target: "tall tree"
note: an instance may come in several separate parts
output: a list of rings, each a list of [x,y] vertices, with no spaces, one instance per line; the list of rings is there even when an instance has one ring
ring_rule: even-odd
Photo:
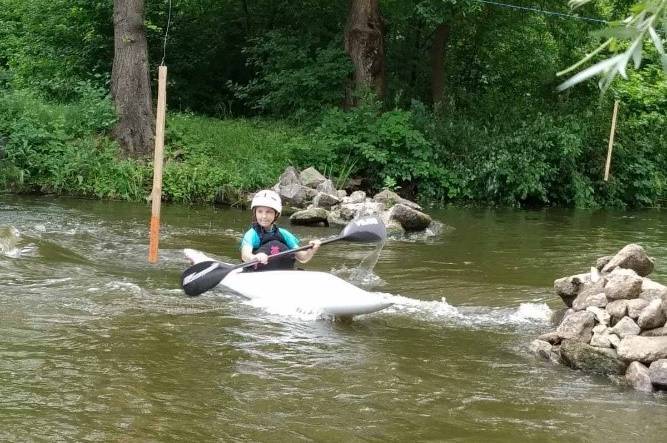
[[[350,0],[347,21],[345,29],[345,49],[354,64],[355,70],[353,76],[354,89],[368,87],[380,97],[384,96],[386,84],[385,73],[384,28],[377,0]],[[348,105],[353,105],[352,94],[348,94]]]
[[[442,22],[436,27],[433,41],[431,49],[431,93],[433,105],[442,102],[445,98],[445,55],[450,33],[450,24]]]
[[[114,11],[113,15],[114,29],[114,57],[112,71],[112,96],[120,119],[113,131],[113,135],[120,144],[126,154],[133,157],[145,156],[151,152],[154,139],[154,117],[151,98],[151,87],[149,75],[148,48],[144,26],[144,0],[114,0]]]

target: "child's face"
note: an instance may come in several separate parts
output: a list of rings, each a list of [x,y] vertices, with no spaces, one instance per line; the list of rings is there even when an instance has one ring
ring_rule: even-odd
[[[261,227],[266,228],[270,227],[274,221],[276,217],[276,213],[274,209],[262,206],[255,207],[255,216],[257,221]]]

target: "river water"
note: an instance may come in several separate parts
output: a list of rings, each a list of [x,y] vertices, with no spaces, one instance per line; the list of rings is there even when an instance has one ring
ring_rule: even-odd
[[[530,341],[550,328],[549,314],[563,304],[551,291],[554,278],[587,271],[598,256],[612,254],[629,242],[641,243],[658,262],[653,279],[667,283],[667,211],[630,212],[549,210],[530,211],[447,208],[430,212],[444,227],[436,237],[390,239],[384,246],[372,274],[357,283],[393,299],[395,306],[344,324],[300,312],[286,312],[278,306],[254,306],[240,297],[217,290],[189,300],[178,287],[180,273],[187,267],[181,248],[198,248],[228,262],[238,259],[238,242],[249,221],[247,213],[235,209],[176,206],[164,206],[159,265],[146,263],[149,209],[146,205],[41,197],[2,196],[0,206],[0,440],[5,441],[444,441],[664,441],[667,425],[667,395],[637,393],[607,377],[590,375],[536,360],[527,350]],[[359,264],[372,250],[368,246],[339,242],[323,247],[306,268],[333,272],[348,279],[359,274]],[[303,241],[337,234],[336,228],[293,228]]]

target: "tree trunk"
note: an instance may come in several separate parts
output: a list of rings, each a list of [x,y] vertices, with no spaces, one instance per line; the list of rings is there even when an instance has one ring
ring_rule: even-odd
[[[444,89],[445,83],[445,58],[446,46],[449,39],[450,28],[448,24],[440,23],[436,29],[433,44],[431,50],[431,89],[433,105],[436,106],[445,99]]]
[[[148,50],[143,21],[144,15],[144,0],[114,0],[114,54],[111,91],[118,115],[119,120],[113,131],[113,135],[127,155],[133,157],[139,157],[147,155],[152,152],[154,140],[154,116],[152,106],[151,86],[149,75]]]
[[[378,0],[350,0],[349,9],[345,31],[345,50],[350,57],[355,67],[353,78],[353,88],[358,89],[368,87],[380,97],[384,97],[385,89],[384,30],[379,8]],[[348,94],[348,105],[354,105],[353,94]]]

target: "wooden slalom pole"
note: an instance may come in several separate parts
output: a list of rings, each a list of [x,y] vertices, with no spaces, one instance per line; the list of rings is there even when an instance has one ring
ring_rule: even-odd
[[[608,181],[610,168],[612,151],[614,140],[616,124],[617,117],[619,105],[619,100],[615,100],[614,105],[613,111],[611,128],[609,140],[607,157],[606,162],[605,168],[604,181]]]
[[[150,225],[149,251],[148,262],[157,264],[158,258],[159,230],[160,230],[160,216],[162,189],[162,176],[164,152],[164,139],[166,104],[166,89],[167,67],[161,64],[158,73],[158,95],[156,119],[155,149],[154,154],[154,166],[153,187],[151,196],[152,206]]]

